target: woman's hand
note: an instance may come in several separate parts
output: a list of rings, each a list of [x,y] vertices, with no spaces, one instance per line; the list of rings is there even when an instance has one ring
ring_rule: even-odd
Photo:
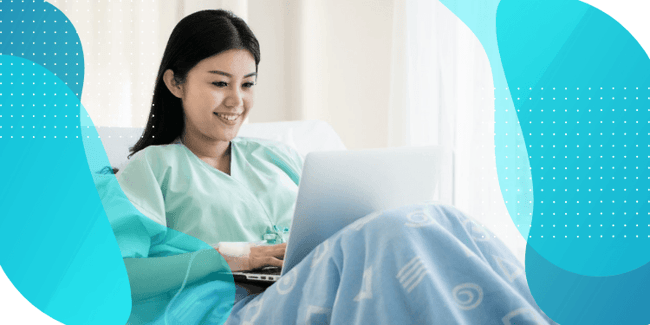
[[[273,245],[254,245],[234,248],[232,247],[224,248],[217,245],[214,248],[221,254],[228,264],[231,271],[242,271],[269,266],[276,266],[281,267],[286,249],[286,243]]]
[[[260,246],[254,246],[250,248],[250,253],[248,259],[248,264],[249,269],[254,269],[263,267],[268,266],[273,266],[282,267],[284,257],[286,249],[286,242],[281,244]]]

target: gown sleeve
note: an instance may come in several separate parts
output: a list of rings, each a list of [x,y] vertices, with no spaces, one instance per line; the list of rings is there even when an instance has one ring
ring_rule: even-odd
[[[288,149],[290,152],[290,157],[295,169],[297,172],[298,179],[300,178],[302,171],[304,161],[300,154],[294,149],[290,147]]]
[[[135,155],[132,161],[127,164],[118,176],[118,181],[124,193],[133,205],[146,216],[157,223],[166,227],[166,222],[165,203],[161,188],[162,171],[160,167],[160,162],[163,158],[157,159],[154,151],[147,148]]]
[[[146,149],[139,153],[118,173],[117,178],[112,175],[102,182],[99,193],[106,213],[114,233],[123,258],[136,258],[149,257],[151,248],[165,239],[167,232],[164,201],[163,195],[156,174],[155,166],[152,166],[150,155]]]
[[[271,148],[274,148],[268,152],[270,157],[274,164],[284,171],[292,180],[298,186],[301,175],[303,164],[303,159],[297,151],[291,147],[283,144],[279,144]]]

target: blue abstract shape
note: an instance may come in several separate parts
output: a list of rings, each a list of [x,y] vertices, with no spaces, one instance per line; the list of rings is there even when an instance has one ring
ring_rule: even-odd
[[[84,58],[80,39],[72,23],[58,8],[43,0],[21,1],[6,1],[0,1],[0,55],[9,55],[24,58],[42,66],[49,70],[67,85],[79,99],[81,98],[84,74]]]
[[[162,234],[173,246],[166,247],[168,254],[181,254],[213,247],[193,237],[157,224],[142,214],[130,203],[113,174],[98,174],[109,162],[96,129],[86,111],[64,83],[46,69],[21,58],[2,55],[0,61],[4,73],[0,74],[1,91],[0,155],[11,159],[0,159],[0,196],[2,200],[0,207],[0,246],[18,248],[16,254],[0,254],[0,264],[8,277],[21,294],[36,307],[53,318],[65,324],[124,324],[131,313],[131,295],[129,283],[120,248],[128,251],[128,247],[119,247],[109,221],[113,220],[123,227],[137,227],[137,224],[126,225],[116,220],[126,215],[130,220]],[[210,285],[221,298],[215,306],[221,318],[228,317],[234,300],[235,288],[232,277],[225,277]]]
[[[73,25],[57,8],[42,0],[26,1],[0,1],[0,157],[0,168],[3,172],[0,178],[0,246],[15,250],[10,254],[0,254],[0,265],[13,284],[25,298],[44,313],[65,324],[124,324],[131,312],[131,292],[121,253],[109,221],[124,215],[137,216],[146,226],[165,228],[159,231],[177,245],[169,254],[212,248],[205,243],[191,236],[160,226],[140,213],[126,198],[113,174],[97,174],[109,163],[101,141],[89,115],[80,103],[83,85],[84,63],[81,43]],[[235,290],[231,277],[211,284],[221,299],[214,316],[224,320],[230,313]]]
[[[647,279],[650,272],[650,264],[646,264],[632,271],[619,275],[602,277],[592,276],[585,276],[569,272],[553,264],[537,253],[531,245],[527,245],[526,258],[526,276],[531,292],[538,306],[550,317],[555,321],[563,325],[580,324],[606,325],[617,324],[650,324],[650,315],[647,311],[647,307],[650,302],[650,283]]]
[[[515,109],[509,92],[497,42],[496,15],[500,0],[476,0],[472,1],[452,0],[440,0],[440,2],[448,8],[468,26],[481,43],[488,57],[494,82],[495,128],[495,133],[494,137],[498,179],[501,193],[510,216],[516,228],[524,238],[528,239],[532,220],[533,208],[532,179],[528,163],[526,147]]]
[[[508,83],[527,144],[535,192],[535,206],[526,257],[526,273],[531,291],[539,306],[553,319],[564,324],[648,324],[650,317],[645,310],[650,297],[646,280],[650,258],[650,225],[645,219],[649,214],[647,195],[647,181],[650,177],[647,165],[648,132],[650,89],[650,62],[647,55],[632,36],[610,17],[590,6],[577,1],[522,1],[502,0],[497,15],[497,32],[501,57]]]
[[[597,276],[616,275],[636,269],[650,261],[650,226],[646,220],[650,212],[647,196],[650,171],[647,166],[649,106],[650,60],[636,40],[614,20],[597,9],[578,1],[524,1],[502,0],[497,15],[497,33],[501,58],[527,147],[534,187],[535,204],[532,225],[528,242],[540,255],[559,267],[577,274]]]
[[[79,119],[80,102],[63,81],[41,66],[19,57],[1,55],[0,62],[2,69],[0,95],[0,157],[0,168],[3,172],[0,177],[0,216],[0,247],[13,248],[13,253],[0,255],[0,263],[7,276],[24,297],[49,316],[66,324],[106,324],[125,323],[131,308],[130,288],[124,264],[114,236],[95,188],[82,143]]]
[[[649,159],[639,151],[647,150],[649,133],[640,130],[648,121],[649,84],[647,79],[648,57],[630,35],[612,19],[597,10],[577,1],[440,0],[472,30],[481,42],[490,60],[495,88],[495,141],[499,181],[506,206],[515,224],[522,225],[526,220],[524,214],[536,215],[529,225],[531,232],[518,228],[527,240],[526,273],[529,286],[538,304],[548,316],[563,324],[648,324],[650,317],[644,311],[649,299],[645,278],[648,272],[646,249],[650,224],[639,219],[648,215],[647,200],[636,196],[649,189],[637,185],[647,184],[647,165],[621,164],[619,159]],[[590,144],[608,170],[573,163],[550,164],[543,171],[542,145],[553,132],[569,139],[561,142],[566,151],[555,154],[556,159],[567,159],[571,155],[583,157]],[[568,177],[582,177],[574,186],[597,184],[619,189],[603,195],[593,195],[592,200],[604,200],[597,215],[588,207],[589,188],[569,194]],[[548,239],[567,236],[563,243],[571,247],[547,247]],[[512,204],[533,197],[517,194],[534,189],[535,204]],[[590,138],[581,142],[578,133],[589,136],[590,130],[593,136],[599,135],[598,147],[594,148]],[[554,97],[547,92],[554,87],[565,92],[566,96],[555,96],[555,103],[546,103]],[[585,245],[568,235],[592,238],[592,245]],[[547,140],[544,156],[552,155],[553,141]],[[560,181],[567,177],[566,187],[552,184],[553,177]],[[555,119],[543,115],[542,108],[547,113],[565,114]],[[560,255],[568,252],[578,259],[572,262]],[[593,103],[599,97],[608,98],[611,102]],[[580,113],[592,113],[585,123]],[[524,182],[527,170],[530,178],[529,188]],[[553,199],[562,206],[555,209],[551,206]],[[589,96],[588,91],[598,91],[599,96]],[[526,163],[513,158],[526,157]],[[549,183],[539,183],[544,176]],[[579,249],[587,249],[581,257]],[[536,252],[539,247],[546,255]],[[512,170],[518,167],[521,175]],[[572,267],[577,273],[565,270]],[[552,262],[544,257],[555,258]]]

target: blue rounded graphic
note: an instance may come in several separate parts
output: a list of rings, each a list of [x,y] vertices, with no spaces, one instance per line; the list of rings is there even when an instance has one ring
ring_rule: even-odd
[[[0,168],[3,172],[0,178],[0,196],[2,200],[0,207],[0,246],[13,249],[13,253],[0,255],[0,263],[5,273],[19,291],[35,306],[50,316],[66,324],[104,324],[125,323],[130,313],[131,303],[129,283],[119,249],[95,187],[88,164],[81,137],[79,100],[61,80],[46,69],[30,61],[17,57],[2,55],[0,59],[2,70],[0,77],[1,88],[0,141]]]
[[[47,69],[64,82],[77,98],[81,98],[84,76],[84,58],[80,39],[71,21],[57,8],[44,0],[20,1],[0,1],[0,55],[7,55],[24,58]]]
[[[0,244],[8,251],[0,255],[0,265],[17,290],[37,308],[63,324],[125,324],[131,312],[131,295],[129,282],[120,249],[129,249],[118,245],[111,224],[117,222],[122,227],[142,227],[162,234],[189,251],[212,249],[209,245],[195,238],[157,224],[140,213],[125,196],[113,174],[97,173],[110,164],[94,124],[80,102],[83,87],[84,63],[81,43],[73,25],[61,11],[45,1],[6,1],[0,1],[0,157],[0,201]],[[220,324],[231,312],[235,289],[231,276],[184,292],[185,300],[200,294],[213,296],[215,308],[211,317]],[[124,215],[137,224],[119,223]],[[175,318],[174,310],[165,320]]]
[[[522,1],[502,0],[497,15],[497,34],[500,53],[508,85],[525,141],[533,183],[534,203],[533,223],[527,240],[537,253],[563,269],[577,274],[599,276],[616,275],[636,269],[650,261],[650,223],[646,220],[650,214],[648,197],[650,174],[648,167],[648,123],[650,116],[650,60],[635,39],[613,19],[596,9],[578,1]]]
[[[650,111],[650,60],[635,39],[613,19],[593,7],[578,1],[522,1],[502,0],[497,11],[497,34],[500,53],[510,94],[525,140],[534,192],[534,209],[526,256],[526,272],[531,291],[540,307],[552,318],[562,324],[578,324],[647,323],[650,318],[644,310],[649,296],[645,283],[650,255],[650,223],[646,220],[650,212],[647,196],[650,173],[647,167]]]
[[[481,41],[490,61],[495,87],[495,151],[501,191],[511,217],[527,241],[526,272],[528,283],[537,303],[548,316],[561,324],[647,324],[650,318],[645,311],[649,293],[643,278],[647,274],[650,222],[644,221],[648,216],[647,185],[649,177],[647,163],[650,84],[647,79],[648,56],[629,33],[610,17],[580,1],[540,0],[478,0],[474,1],[440,0],[467,25]]]
[[[620,275],[599,277],[595,276],[585,276],[566,271],[550,262],[536,252],[532,246],[528,245],[526,253],[526,278],[532,294],[537,304],[547,315],[560,324],[589,324],[600,325],[623,324],[650,324],[650,316],[647,311],[647,307],[650,300],[650,283],[647,279],[650,272],[650,264],[646,264],[634,270]]]

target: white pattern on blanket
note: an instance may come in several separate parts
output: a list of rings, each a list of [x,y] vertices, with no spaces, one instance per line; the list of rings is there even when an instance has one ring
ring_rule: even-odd
[[[318,247],[279,281],[261,294],[247,297],[235,305],[226,323],[230,325],[235,324],[461,324],[555,324],[539,310],[528,289],[522,266],[506,247],[490,233],[452,207],[429,204],[406,207],[366,216],[340,231]],[[193,322],[197,324],[224,318],[202,314]]]

